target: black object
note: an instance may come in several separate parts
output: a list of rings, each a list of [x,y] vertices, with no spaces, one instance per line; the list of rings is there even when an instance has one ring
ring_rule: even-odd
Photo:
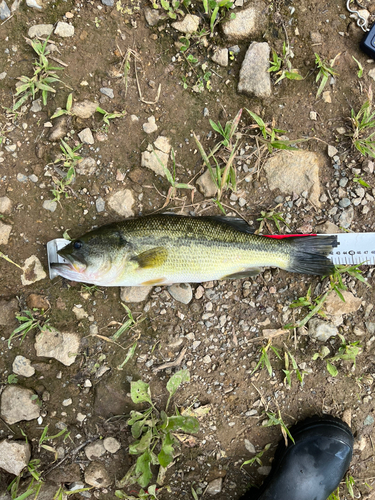
[[[375,23],[371,28],[365,35],[361,42],[360,46],[361,50],[375,60]]]
[[[315,416],[300,423],[290,429],[291,434],[295,441],[295,445],[289,441],[289,447],[285,446],[284,439],[278,446],[272,465],[271,472],[259,490],[251,488],[240,500],[326,500],[329,496],[338,486],[349,466],[352,456],[354,438],[349,427],[342,420],[329,416],[319,417]]]

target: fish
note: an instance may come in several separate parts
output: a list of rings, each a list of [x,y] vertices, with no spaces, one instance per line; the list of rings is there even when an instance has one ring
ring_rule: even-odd
[[[334,266],[327,256],[337,244],[337,237],[333,235],[308,235],[289,237],[279,239],[255,234],[253,229],[243,219],[220,216],[204,216],[198,217],[169,214],[152,214],[108,224],[95,229],[72,241],[57,252],[66,262],[52,263],[51,267],[62,277],[75,281],[101,286],[136,286],[169,285],[176,283],[199,283],[212,280],[235,279],[255,276],[261,272],[263,267],[276,267],[290,272],[317,275],[327,275],[333,272]]]

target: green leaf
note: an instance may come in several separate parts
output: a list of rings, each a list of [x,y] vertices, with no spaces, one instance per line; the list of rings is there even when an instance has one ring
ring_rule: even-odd
[[[286,79],[287,78],[291,80],[302,80],[304,79],[303,76],[296,72],[292,72],[286,71],[285,72]]]
[[[133,455],[135,454],[139,454],[145,452],[150,446],[151,441],[152,437],[152,430],[148,428],[148,431],[144,434],[140,440],[133,443],[129,446],[129,454]]]
[[[168,432],[164,438],[162,444],[160,453],[158,455],[158,460],[161,466],[163,467],[167,467],[173,460],[173,448],[174,440],[170,433]]]
[[[334,365],[327,361],[327,371],[329,372],[331,376],[336,377],[338,373],[338,371],[336,367]]]
[[[67,99],[66,108],[67,111],[69,112],[71,110],[73,98],[73,93],[70,93]]]
[[[172,416],[168,418],[168,423],[165,430],[169,432],[174,432],[178,430],[189,433],[195,433],[199,431],[199,424],[198,420],[194,417],[184,416]]]
[[[185,382],[189,382],[190,380],[190,374],[189,370],[185,369],[187,370],[181,370],[177,372],[168,380],[167,385],[166,387],[171,396],[173,396],[181,384]]]
[[[149,385],[141,380],[135,382],[131,382],[131,398],[134,403],[139,404],[137,403],[147,402],[153,406],[153,404],[151,398],[151,394],[150,390]]]
[[[144,420],[143,420],[136,422],[132,425],[131,430],[132,436],[137,439],[141,436],[144,425],[145,425]]]
[[[53,119],[65,114],[67,114],[67,110],[61,109],[57,111],[51,116],[51,119]]]
[[[139,485],[143,488],[147,487],[152,477],[152,474],[150,466],[151,462],[151,456],[149,451],[145,451],[137,460],[136,465],[136,474],[141,474],[137,481]]]

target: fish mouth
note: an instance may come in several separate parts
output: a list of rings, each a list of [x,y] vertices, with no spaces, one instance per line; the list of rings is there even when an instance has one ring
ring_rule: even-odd
[[[87,267],[87,265],[81,262],[76,261],[78,262],[68,262],[64,263],[58,262],[54,262],[50,263],[50,267],[56,271],[59,275],[66,276],[71,275],[71,273],[76,273],[80,274],[84,273]]]

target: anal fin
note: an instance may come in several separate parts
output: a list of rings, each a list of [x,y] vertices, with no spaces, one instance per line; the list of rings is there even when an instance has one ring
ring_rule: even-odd
[[[263,270],[262,268],[258,268],[254,267],[254,268],[245,269],[242,271],[235,273],[230,274],[222,277],[221,279],[239,279],[248,277],[252,277],[256,276],[262,272]]]

